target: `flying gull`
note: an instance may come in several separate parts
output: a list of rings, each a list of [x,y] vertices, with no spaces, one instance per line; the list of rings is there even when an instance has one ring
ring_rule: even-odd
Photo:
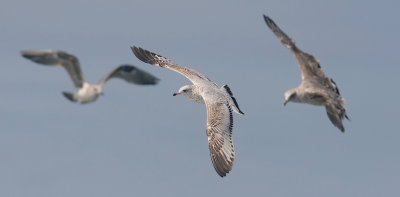
[[[345,131],[342,121],[343,118],[349,119],[346,114],[346,110],[344,105],[345,101],[341,96],[337,86],[333,79],[325,76],[319,64],[319,60],[297,48],[294,41],[289,37],[276,25],[272,19],[264,15],[264,18],[268,26],[272,31],[281,41],[283,45],[289,49],[296,59],[300,68],[302,76],[302,83],[297,88],[291,89],[285,92],[285,98],[284,105],[290,101],[298,103],[305,103],[320,106],[325,106],[329,118],[333,124],[343,132]]]
[[[114,78],[120,78],[130,83],[142,85],[146,85],[150,84],[153,85],[158,83],[158,79],[150,74],[135,67],[131,65],[121,65],[115,68],[109,73],[105,76],[96,84],[91,85],[85,81],[80,67],[79,60],[73,55],[67,53],[63,51],[55,50],[27,50],[21,52],[22,56],[30,60],[39,64],[54,66],[62,66],[68,73],[77,89],[77,91],[73,93],[69,92],[63,92],[63,95],[69,100],[73,102],[77,102],[82,104],[92,102],[96,100],[98,96],[103,94],[102,87],[109,79]]]
[[[186,85],[180,88],[173,96],[180,95],[180,94],[185,96],[191,101],[205,104],[207,109],[207,120],[206,133],[208,137],[208,141],[212,163],[217,173],[222,177],[231,171],[235,156],[232,138],[233,117],[232,110],[240,114],[244,114],[240,109],[229,87],[225,85],[220,88],[212,81],[202,74],[196,71],[176,64],[170,60],[162,56],[138,47],[133,46],[131,49],[137,58],[146,63],[173,70],[183,75],[191,81],[195,85]]]

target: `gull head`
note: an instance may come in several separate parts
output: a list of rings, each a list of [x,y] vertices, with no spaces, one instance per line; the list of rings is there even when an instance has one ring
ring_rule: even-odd
[[[285,98],[283,105],[285,106],[287,103],[295,100],[297,96],[296,89],[291,89],[287,91],[286,91],[284,96]]]
[[[191,85],[186,85],[182,87],[177,91],[179,92],[174,93],[173,96],[179,95],[181,94],[187,97],[191,97],[189,96],[192,95],[193,86]]]

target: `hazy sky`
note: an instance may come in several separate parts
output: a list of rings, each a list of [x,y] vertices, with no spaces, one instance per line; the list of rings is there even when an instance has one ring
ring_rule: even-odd
[[[262,1],[170,1],[126,0],[106,1],[0,0],[0,58],[1,63],[0,84],[0,196],[8,197],[169,196],[220,196],[326,197],[349,196],[356,197],[399,196],[400,172],[400,114],[399,96],[400,52],[400,2],[395,0],[367,1],[266,0]],[[140,62],[130,51],[133,44],[155,52],[201,72],[220,85],[229,84],[245,116],[234,114],[234,141],[236,157],[233,169],[227,177],[221,179],[215,171],[210,160],[205,130],[206,116],[205,106],[191,102],[183,97],[173,97],[172,93],[190,82],[179,74]],[[282,107],[284,91],[298,86],[301,80],[296,61],[265,24],[261,14],[269,15],[302,49],[318,58],[326,75],[334,78],[344,96],[351,121],[344,121],[346,133],[342,133],[330,123],[324,108],[301,104],[289,103],[286,107]],[[22,49],[62,49],[78,57],[87,82],[95,83],[116,65],[124,63],[133,64],[161,78],[160,85],[149,87],[135,86],[118,79],[110,80],[103,89],[106,94],[93,103],[84,105],[68,102],[60,92],[75,90],[64,69],[45,67],[31,62],[19,56]]]

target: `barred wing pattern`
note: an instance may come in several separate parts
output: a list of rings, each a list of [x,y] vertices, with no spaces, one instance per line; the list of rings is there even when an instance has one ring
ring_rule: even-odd
[[[235,156],[233,143],[232,139],[233,117],[231,108],[228,103],[216,102],[210,102],[205,98],[205,102],[207,110],[207,124],[206,131],[207,133],[210,152],[211,159],[214,167],[218,174],[223,177],[232,170],[234,160]]]
[[[179,73],[183,75],[187,78],[194,84],[199,84],[210,83],[216,86],[217,85],[205,76],[197,71],[194,70],[183,66],[178,65],[172,61],[162,56],[141,48],[140,47],[132,46],[131,49],[135,56],[143,62],[158,66],[164,68],[168,68]]]

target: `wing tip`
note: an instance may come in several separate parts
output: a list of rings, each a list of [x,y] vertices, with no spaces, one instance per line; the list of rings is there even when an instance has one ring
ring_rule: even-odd
[[[269,17],[267,15],[263,14],[264,19],[268,27],[272,29],[275,27],[273,26],[277,26],[276,25],[273,20]]]
[[[143,75],[144,76],[138,76],[139,79],[142,77],[145,79],[141,80],[140,80],[133,82],[134,83],[140,85],[156,85],[160,80],[160,79],[151,74],[146,71],[139,69],[138,67],[131,64],[120,64],[116,70],[116,71],[120,71],[128,73],[130,73],[134,72],[139,75]]]
[[[131,46],[131,49],[134,55],[140,60],[146,63],[149,63],[148,58],[144,58],[146,57],[144,53],[145,51],[145,50],[139,47],[133,46]]]
[[[62,93],[64,96],[66,98],[72,102],[76,102],[78,101],[74,98],[73,93],[67,92],[62,92]]]
[[[233,166],[235,158],[234,155],[234,151],[232,148],[231,152],[232,152],[230,156],[225,154],[227,153],[225,151],[221,152],[222,150],[217,151],[211,147],[209,143],[210,153],[210,155],[213,166],[215,170],[220,177],[224,177],[232,171]]]
[[[268,15],[267,17],[264,13],[263,16],[264,20],[267,20],[268,19]]]
[[[216,164],[219,162],[213,160],[213,164],[214,168],[218,175],[222,178],[228,175],[231,171],[233,166],[233,162],[227,165],[220,165]]]
[[[31,57],[31,55],[29,55],[28,51],[21,51],[20,53],[22,57],[27,58],[25,59],[30,59]]]
[[[139,53],[141,48],[139,47],[137,47],[133,45],[133,46],[130,47],[135,56],[140,59],[138,56],[141,55]]]
[[[164,57],[153,52],[147,50],[140,47],[133,46],[131,49],[135,56],[140,60],[144,62],[149,64],[154,65],[165,68],[168,64],[172,63],[171,61]]]

